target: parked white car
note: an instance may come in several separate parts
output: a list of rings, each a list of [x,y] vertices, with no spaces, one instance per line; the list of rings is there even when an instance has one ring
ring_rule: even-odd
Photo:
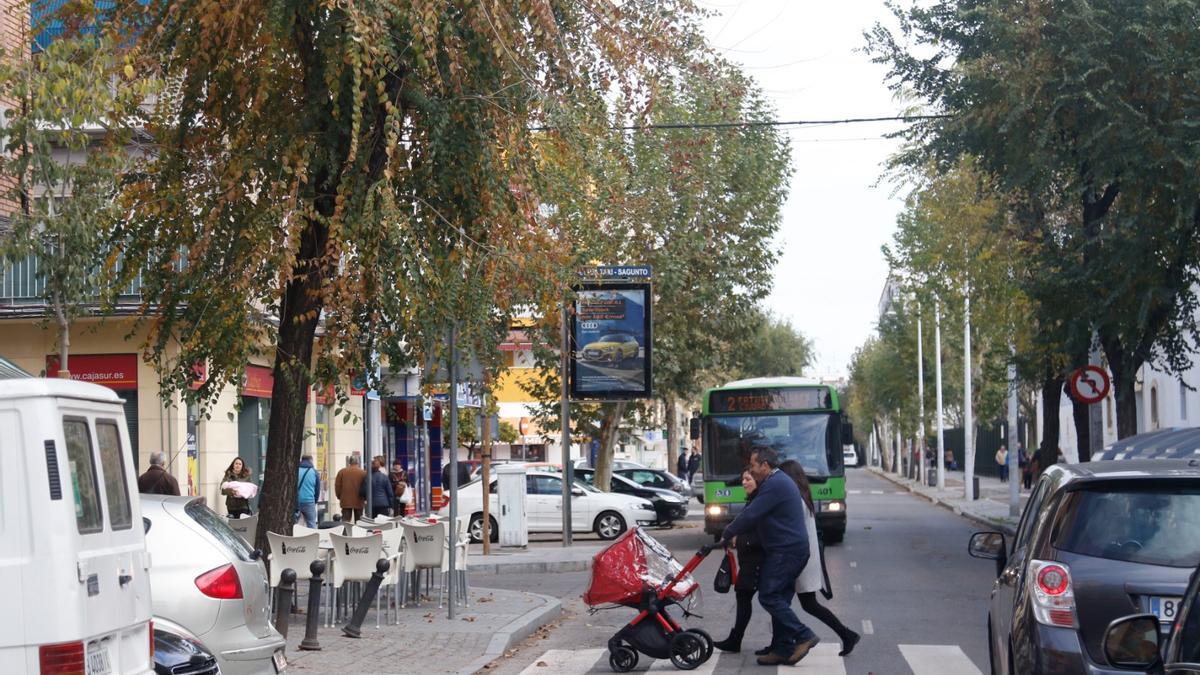
[[[111,390],[95,384],[67,380],[32,378],[0,379],[0,449],[4,456],[0,479],[0,529],[4,536],[0,551],[0,595],[5,601],[0,617],[0,673],[87,673],[91,675],[140,675],[153,673],[150,577],[135,472],[121,400]]]
[[[279,672],[286,666],[284,638],[275,630],[267,609],[269,590],[265,565],[259,556],[226,523],[225,519],[206,506],[202,498],[153,495],[141,495],[142,514],[147,522],[146,541],[153,563],[150,574],[155,615],[169,620],[187,630],[215,656],[223,675],[271,675]]]
[[[657,518],[653,503],[641,498],[613,493],[606,493],[576,481],[572,490],[572,530],[577,533],[594,532],[602,539],[612,540],[634,525],[651,525]],[[529,532],[562,533],[562,474],[545,471],[533,471],[526,474],[526,511]],[[482,542],[482,480],[477,480],[459,488],[458,513],[470,516],[469,529],[472,542]],[[497,541],[499,528],[495,515],[498,511],[497,482],[493,477],[489,492],[489,514],[491,539]],[[449,507],[445,506],[439,511],[439,515],[448,515]]]

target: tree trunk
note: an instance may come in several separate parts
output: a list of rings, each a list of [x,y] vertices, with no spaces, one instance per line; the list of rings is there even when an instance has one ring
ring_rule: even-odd
[[[1100,342],[1105,354],[1112,377],[1112,384],[1115,401],[1115,410],[1118,439],[1122,439],[1137,433],[1137,411],[1135,387],[1135,381],[1138,369],[1143,365],[1130,358],[1119,337],[1107,335],[1103,329],[1099,330]]]
[[[70,336],[70,322],[67,316],[66,310],[61,301],[54,302],[59,334],[59,365],[58,378],[71,379],[71,374],[69,368]]]
[[[627,404],[623,402],[606,405],[606,411],[601,423],[600,436],[600,444],[595,469],[594,487],[605,492],[610,491],[610,487],[612,472],[612,463],[617,432]]]
[[[1078,458],[1080,462],[1090,461],[1090,420],[1088,406],[1075,399],[1073,396],[1069,396],[1072,403],[1072,410],[1073,422],[1076,432]]]
[[[314,338],[322,305],[321,286],[324,275],[323,259],[328,241],[328,228],[310,219],[303,233],[292,276],[286,286],[279,319],[278,339],[273,370],[274,382],[267,440],[266,463],[260,501],[260,523],[256,540],[257,548],[268,552],[266,532],[290,533],[293,513],[296,505],[296,491],[308,396],[311,385],[311,367]]]
[[[1042,390],[1043,404],[1041,442],[1039,449],[1039,466],[1045,468],[1057,462],[1057,451],[1059,446],[1060,430],[1060,422],[1059,411],[1063,389],[1063,378],[1056,375],[1050,375],[1042,382]]]
[[[673,395],[669,395],[666,400],[666,405],[668,422],[667,427],[667,464],[668,472],[673,473],[676,469],[678,454],[678,430],[676,425],[677,415],[677,398]]]

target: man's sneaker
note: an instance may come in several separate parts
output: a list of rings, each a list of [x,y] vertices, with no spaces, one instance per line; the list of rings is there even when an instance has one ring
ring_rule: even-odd
[[[816,646],[820,641],[819,637],[815,636],[806,641],[799,642],[789,658],[783,661],[788,665],[794,665],[804,658],[814,646]]]

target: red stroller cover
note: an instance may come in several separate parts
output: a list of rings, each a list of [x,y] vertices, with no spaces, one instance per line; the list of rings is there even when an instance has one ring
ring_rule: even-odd
[[[593,607],[608,604],[638,606],[645,586],[657,588],[680,572],[684,568],[672,555],[669,550],[639,527],[635,527],[622,535],[606,548],[594,556],[589,586],[583,596],[584,602]],[[672,588],[667,597],[677,602],[689,596],[697,587],[695,580],[689,575]]]

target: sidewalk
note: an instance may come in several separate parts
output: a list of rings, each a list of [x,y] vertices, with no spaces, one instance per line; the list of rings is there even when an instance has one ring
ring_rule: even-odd
[[[546,624],[558,618],[562,607],[559,600],[538,593],[472,588],[469,607],[457,607],[454,621],[447,619],[447,609],[437,607],[437,589],[435,585],[431,599],[423,599],[420,606],[409,605],[399,610],[399,625],[384,625],[377,630],[374,606],[368,613],[358,639],[345,637],[340,630],[344,620],[332,628],[321,627],[318,634],[321,651],[299,651],[299,644],[304,637],[306,615],[292,614],[287,643],[288,673],[365,675],[378,673],[473,674]]]
[[[945,471],[945,490],[939,493],[936,487],[930,487],[909,479],[886,472],[877,467],[865,467],[872,472],[958,514],[986,526],[996,528],[1011,536],[1015,531],[1019,517],[1011,517],[1009,505],[1009,485],[991,477],[979,476],[979,498],[974,501],[964,500],[964,471]],[[1020,494],[1020,503],[1023,510],[1030,492],[1022,490]]]
[[[491,554],[485,557],[482,552],[483,548],[481,544],[471,544],[468,560],[468,569],[473,572],[500,574],[501,573],[541,573],[585,571],[591,568],[592,558],[611,542],[595,542],[577,543],[569,548],[563,547],[560,542],[531,542],[527,548],[519,549],[501,548],[497,543],[490,546]]]

